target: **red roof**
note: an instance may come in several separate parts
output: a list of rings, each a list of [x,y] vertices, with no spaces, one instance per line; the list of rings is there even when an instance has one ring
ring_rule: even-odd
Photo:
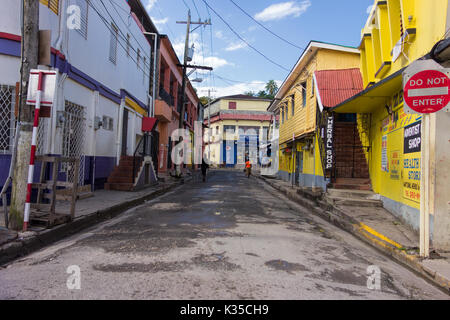
[[[315,71],[315,74],[318,88],[323,106],[331,108],[341,103],[357,94],[363,90],[363,82],[361,72],[357,67],[352,69],[332,70]]]

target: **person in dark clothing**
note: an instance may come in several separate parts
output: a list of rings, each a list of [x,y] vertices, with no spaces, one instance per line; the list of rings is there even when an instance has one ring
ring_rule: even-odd
[[[204,183],[206,180],[207,168],[208,170],[209,166],[205,161],[204,158],[202,161],[201,168],[203,180]]]

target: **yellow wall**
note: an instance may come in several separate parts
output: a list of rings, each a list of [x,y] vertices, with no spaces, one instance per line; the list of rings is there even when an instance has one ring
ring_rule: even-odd
[[[281,111],[280,114],[280,143],[292,140],[293,133],[297,137],[309,132],[313,132],[316,128],[316,111],[317,103],[316,92],[312,93],[313,79],[313,75],[315,71],[334,69],[360,68],[360,63],[359,54],[325,49],[319,49],[316,55],[309,61],[304,69],[300,73],[292,87],[281,100],[280,107],[288,110],[288,115],[287,120],[281,120]],[[306,107],[303,107],[301,88],[300,84],[306,81]],[[294,115],[292,115],[293,104],[290,98],[293,94],[295,98],[295,105]]]
[[[361,56],[362,72],[364,76],[364,83],[366,87],[370,82],[377,82],[406,66],[412,61],[416,60],[427,54],[431,49],[435,43],[442,39],[446,31],[446,22],[447,16],[448,0],[434,0],[430,1],[418,0],[388,0],[386,5],[383,1],[374,1],[375,8],[362,31],[361,50],[362,52]],[[403,52],[394,62],[391,53],[396,43],[401,39],[401,25],[402,23],[404,32],[408,29],[415,29],[416,33],[405,37],[403,41]],[[381,68],[383,63],[391,63],[390,67],[386,67],[383,72],[376,76],[377,71]]]
[[[236,110],[245,111],[262,111],[266,112],[270,104],[270,101],[266,101],[262,100],[263,101],[253,100],[239,100],[227,99],[223,99],[221,100],[220,101],[220,109],[223,110],[229,110],[229,102],[236,102]]]
[[[384,108],[373,114],[372,119],[373,124],[370,131],[371,140],[370,144],[371,148],[369,166],[371,179],[374,192],[378,193],[385,197],[420,210],[420,198],[407,194],[414,190],[408,187],[411,183],[420,186],[420,175],[410,180],[409,173],[420,172],[420,168],[410,168],[404,165],[404,161],[409,159],[414,160],[420,165],[420,152],[409,154],[404,154],[404,127],[417,122],[421,119],[421,115],[408,115],[403,112],[403,103],[399,103],[394,107],[392,116],[390,116]],[[386,153],[388,166],[387,170],[382,170],[382,161],[383,135],[386,140]],[[419,190],[416,190],[419,196]]]
[[[386,5],[377,5],[378,1],[374,2],[376,6],[362,31],[361,52],[361,69],[366,87],[372,81],[377,82],[400,70],[429,52],[437,41],[443,38],[445,32],[448,4],[448,0],[435,0],[431,1],[415,0],[388,0]],[[416,189],[420,187],[420,161],[421,153],[404,154],[404,127],[417,122],[421,119],[419,115],[408,115],[403,112],[403,102],[394,96],[402,96],[402,89],[400,85],[395,92],[384,92],[388,98],[387,102],[382,104],[371,114],[370,125],[370,131],[366,134],[363,123],[364,115],[358,115],[358,127],[363,145],[370,144],[371,148],[366,154],[369,165],[370,175],[374,191],[385,197],[412,208],[420,209],[420,192]],[[407,36],[403,42],[403,52],[395,61],[390,53],[400,38],[400,14],[402,18],[403,30],[416,28],[416,35]],[[383,62],[391,62],[391,66],[376,77],[375,73],[379,70]],[[393,114],[389,115],[385,107],[386,103],[394,109]],[[389,167],[383,168],[383,153]],[[371,19],[376,16],[378,21]]]
[[[280,104],[280,110],[283,108],[285,113],[288,109],[288,120],[281,120],[282,114],[281,110],[280,112],[280,146],[284,143],[292,141],[293,133],[296,138],[305,134],[314,132],[316,128],[317,94],[315,88],[312,91],[313,81],[313,75],[315,71],[335,69],[339,69],[360,68],[360,62],[359,54],[326,49],[319,49],[316,55],[313,56],[297,78],[294,85],[286,94],[283,98]],[[324,175],[322,167],[321,158],[319,147],[316,138],[314,152],[308,151],[303,151],[303,169],[301,173],[322,176]],[[294,172],[296,161],[296,151],[293,158],[291,153],[287,154],[280,150],[279,157],[279,170],[290,173]],[[306,82],[306,106],[303,107],[302,95],[300,86],[295,88],[295,84],[298,84]],[[289,97],[294,94],[294,107],[295,105],[294,115],[292,115],[292,101]],[[296,146],[298,151],[302,151],[303,142],[297,142]]]

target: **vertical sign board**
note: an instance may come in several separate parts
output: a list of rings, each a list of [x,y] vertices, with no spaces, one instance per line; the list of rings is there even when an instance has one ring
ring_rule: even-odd
[[[333,167],[334,163],[334,152],[333,147],[334,141],[334,117],[335,116],[331,115],[327,117],[327,121],[325,133],[325,156],[326,162],[325,167],[327,171],[331,171]]]
[[[404,127],[404,147],[403,154],[404,152],[403,167],[403,198],[420,204],[420,191],[421,169],[421,160],[420,156],[421,148],[421,121],[420,121]]]
[[[450,69],[444,69],[432,60],[415,61],[403,73],[404,98],[405,112],[410,113],[419,113],[423,114],[422,124],[420,134],[420,145],[423,146],[421,153],[420,195],[420,256],[425,257],[429,257],[429,241],[430,237],[429,216],[433,211],[431,193],[433,182],[430,178],[430,114],[438,112],[444,109],[449,111],[448,107],[450,100]],[[418,130],[412,126],[409,133],[405,131],[405,139],[408,138],[406,147],[411,148],[413,151],[418,148],[419,139],[417,141]],[[413,161],[410,165],[414,167],[420,165]],[[408,136],[407,133],[412,134],[412,139]]]

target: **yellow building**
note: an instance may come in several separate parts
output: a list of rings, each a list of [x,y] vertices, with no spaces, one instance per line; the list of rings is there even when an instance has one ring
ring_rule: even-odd
[[[314,78],[317,71],[326,70],[359,68],[360,64],[359,50],[355,48],[336,45],[315,41],[311,41],[308,46],[280,88],[274,100],[268,110],[279,115],[280,130],[279,137],[279,169],[278,174],[280,178],[303,187],[325,189],[328,182],[324,175],[324,164],[321,156],[322,150],[318,133],[318,119],[321,113],[318,101],[317,84]]]
[[[421,116],[403,113],[402,71],[412,62],[425,56],[440,39],[445,39],[449,0],[424,1],[420,0],[388,0],[386,1],[374,1],[374,6],[362,31],[360,47],[361,55],[361,69],[365,90],[334,108],[335,113],[357,114],[359,134],[362,144],[368,146],[365,155],[369,170],[373,191],[380,194],[384,207],[418,231],[419,226],[421,159],[420,146],[409,143],[413,137],[420,137]]]
[[[204,111],[204,122],[210,129],[205,131],[205,152],[210,161],[213,165],[233,167],[237,165],[244,165],[247,154],[255,166],[258,162],[258,153],[259,143],[267,139],[268,132],[271,121],[272,115],[267,109],[271,100],[244,95],[235,95],[215,99]],[[243,148],[238,147],[241,140]]]

